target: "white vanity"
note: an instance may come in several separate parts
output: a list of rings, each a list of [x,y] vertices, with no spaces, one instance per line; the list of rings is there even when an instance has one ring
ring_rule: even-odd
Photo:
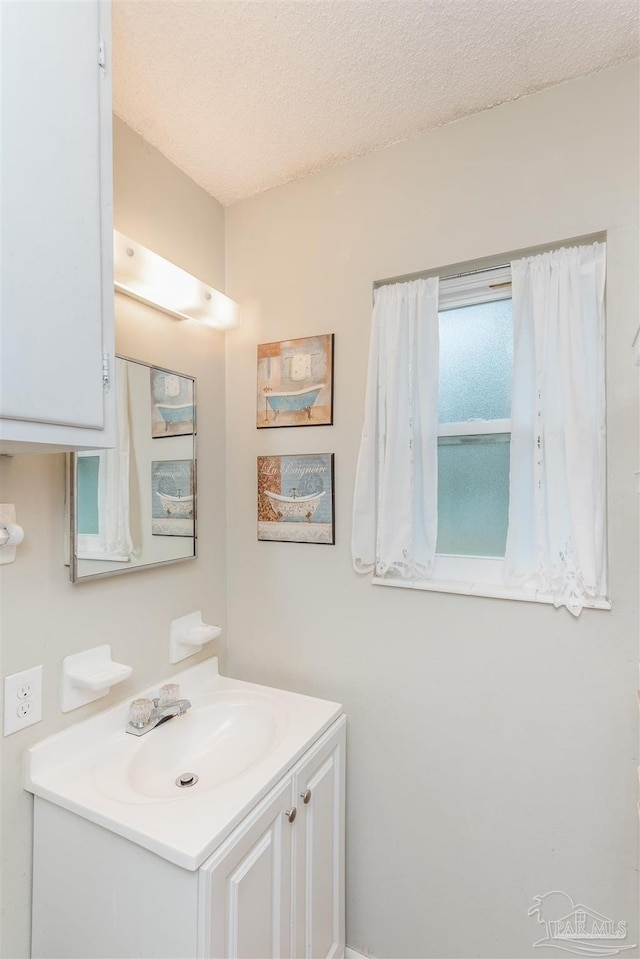
[[[140,737],[126,735],[127,702],[46,740],[28,750],[25,787],[35,794],[32,956],[37,957],[221,957],[339,957],[344,951],[344,812],[345,719],[341,705],[219,676],[215,658],[172,677],[193,708]],[[178,786],[175,780],[195,773],[197,780],[191,787]]]

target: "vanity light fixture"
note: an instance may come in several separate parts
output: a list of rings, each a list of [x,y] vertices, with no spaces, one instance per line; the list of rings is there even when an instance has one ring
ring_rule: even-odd
[[[139,243],[114,230],[114,285],[116,290],[179,319],[197,321],[218,330],[225,331],[236,327],[239,322],[239,307],[237,303],[225,295]]]

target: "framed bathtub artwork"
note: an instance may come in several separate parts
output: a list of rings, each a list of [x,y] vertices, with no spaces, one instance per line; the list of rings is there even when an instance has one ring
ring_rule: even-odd
[[[334,454],[295,454],[259,456],[257,460],[258,500],[258,540],[286,542],[328,544],[335,544],[334,503]]]
[[[333,386],[334,334],[320,335],[257,345],[257,428],[333,425]]]
[[[151,419],[152,438],[159,438],[194,434],[195,414],[193,378],[177,374],[164,369],[150,367]]]
[[[166,536],[193,537],[195,532],[195,489],[193,460],[164,460],[151,462],[151,530],[153,536]]]

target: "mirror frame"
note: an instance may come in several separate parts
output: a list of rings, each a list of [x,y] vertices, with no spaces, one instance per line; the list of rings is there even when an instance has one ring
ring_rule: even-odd
[[[120,354],[116,354],[116,360],[121,360],[180,377],[185,377],[193,381],[193,405],[194,409],[193,430],[193,458],[194,518],[193,555],[165,560],[83,575],[79,575],[76,545],[77,527],[76,505],[77,501],[77,465],[78,455],[75,451],[69,455],[68,476],[68,523],[65,524],[70,534],[69,552],[70,581],[75,584],[113,577],[121,574],[137,572],[192,561],[198,557],[198,485],[197,452],[197,380],[194,376]]]

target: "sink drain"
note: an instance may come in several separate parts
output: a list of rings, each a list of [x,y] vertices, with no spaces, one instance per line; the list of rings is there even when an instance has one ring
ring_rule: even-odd
[[[174,783],[181,788],[187,788],[192,786],[197,783],[199,778],[196,774],[187,772],[178,776]]]

